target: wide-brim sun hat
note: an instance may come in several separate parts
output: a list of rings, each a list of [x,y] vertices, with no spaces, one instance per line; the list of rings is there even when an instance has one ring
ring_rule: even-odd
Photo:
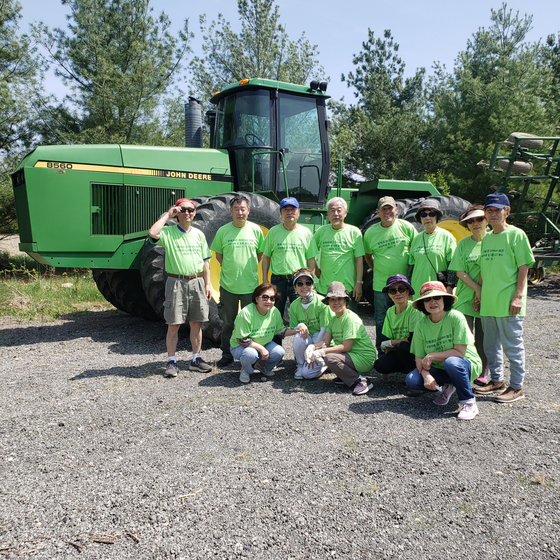
[[[312,274],[305,272],[303,272],[299,274],[293,279],[293,284],[295,287],[296,281],[300,278],[305,277],[309,278],[314,284],[314,279]]]
[[[420,295],[412,304],[415,309],[418,309],[418,302],[419,302],[437,295],[453,299],[452,300],[454,304],[458,300],[457,296],[448,293],[445,287],[442,282],[436,281],[431,281],[423,284],[420,290]]]
[[[327,291],[326,297],[324,297],[322,301],[324,304],[328,304],[329,298],[334,297],[341,297],[346,298],[348,301],[350,298],[342,282],[334,281],[329,284]]]
[[[440,208],[439,200],[429,197],[424,200],[419,207],[415,215],[415,218],[418,223],[421,223],[420,213],[426,211],[430,210],[436,212],[438,222],[442,218],[443,214]]]
[[[415,292],[410,283],[407,277],[401,274],[395,274],[397,275],[390,276],[387,280],[385,287],[383,287],[382,292],[387,293],[389,288],[394,285],[400,283],[406,286],[410,294],[414,296]]]
[[[460,225],[466,228],[468,226],[467,221],[474,218],[479,217],[485,217],[485,214],[483,210],[479,209],[475,209],[470,212],[466,217],[459,221]]]

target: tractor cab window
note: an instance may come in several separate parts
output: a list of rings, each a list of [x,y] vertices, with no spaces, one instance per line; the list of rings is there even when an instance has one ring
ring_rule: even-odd
[[[320,133],[318,109],[315,98],[299,97],[279,94],[279,123],[278,127],[279,139],[279,149],[283,151],[289,194],[294,196],[303,202],[317,202],[320,188],[323,168],[323,157]],[[279,176],[279,190],[284,185],[283,177]],[[284,173],[281,164],[278,168],[278,174]]]
[[[272,104],[269,92],[262,90],[241,92],[224,98],[218,105],[216,113],[216,147],[228,149],[232,155],[233,171],[237,178],[239,191],[253,191],[253,182],[255,191],[264,191],[273,190],[271,173],[273,155],[260,152],[269,152],[271,148],[271,124]]]

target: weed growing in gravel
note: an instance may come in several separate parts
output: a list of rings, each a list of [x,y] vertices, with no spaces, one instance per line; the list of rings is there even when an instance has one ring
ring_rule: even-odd
[[[0,287],[0,315],[7,315],[26,320],[53,320],[67,314],[114,308],[106,301],[98,290],[93,279],[90,271],[79,271],[75,270],[58,276],[48,272],[41,272],[21,268],[0,271],[1,282]]]

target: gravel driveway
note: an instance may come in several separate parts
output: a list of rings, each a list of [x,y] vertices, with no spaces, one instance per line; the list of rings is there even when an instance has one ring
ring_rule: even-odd
[[[432,396],[405,397],[403,376],[373,376],[374,390],[361,398],[333,385],[331,375],[316,381],[294,381],[291,349],[275,378],[242,386],[235,367],[206,374],[184,372],[176,379],[163,379],[165,325],[146,322],[118,312],[104,312],[47,323],[17,322],[9,317],[0,318],[0,554],[5,557],[114,559],[209,558],[295,559],[368,558],[428,559],[432,558],[537,559],[560,558],[559,378],[560,280],[558,275],[531,289],[525,328],[528,369],[525,401],[502,406],[485,397],[479,398],[480,417],[471,422],[458,422],[456,395],[444,409],[431,404]],[[188,338],[183,332],[179,346],[180,366],[187,366]],[[365,305],[361,310],[370,335],[374,336],[373,318]],[[204,355],[210,362],[220,358],[220,350],[206,348]]]

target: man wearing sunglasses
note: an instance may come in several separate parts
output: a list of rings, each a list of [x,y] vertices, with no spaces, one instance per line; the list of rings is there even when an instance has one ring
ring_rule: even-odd
[[[192,349],[192,360],[188,369],[205,373],[209,372],[213,369],[201,358],[202,332],[202,322],[208,320],[209,301],[212,295],[209,262],[211,255],[204,234],[199,230],[191,226],[196,213],[196,205],[191,199],[182,198],[149,229],[149,237],[153,243],[165,247],[165,269],[168,276],[165,289],[164,318],[168,326],[166,341],[168,360],[164,376],[170,378],[177,377],[179,371],[176,358],[179,326],[188,321],[190,328],[190,337]],[[166,222],[175,217],[178,225],[166,226]]]
[[[384,290],[388,277],[398,274],[405,276],[407,272],[410,246],[417,232],[413,225],[409,221],[398,219],[398,209],[395,199],[389,195],[379,199],[377,213],[381,221],[371,226],[364,234],[364,241],[365,259],[369,267],[373,269],[374,315],[376,326],[376,345],[378,355],[382,355],[381,343],[388,338],[381,334],[388,309],[393,303]]]
[[[525,355],[523,339],[523,318],[525,314],[527,293],[527,277],[528,269],[534,262],[532,250],[525,232],[506,222],[511,210],[508,197],[504,192],[486,195],[484,210],[488,223],[492,228],[492,232],[484,236],[481,243],[481,283],[480,312],[484,336],[484,349],[487,357],[491,380],[487,385],[475,388],[476,394],[498,394],[495,400],[501,403],[510,403],[524,398],[523,385],[525,374]],[[510,381],[507,389],[504,381],[503,362],[503,352],[510,361]]]

